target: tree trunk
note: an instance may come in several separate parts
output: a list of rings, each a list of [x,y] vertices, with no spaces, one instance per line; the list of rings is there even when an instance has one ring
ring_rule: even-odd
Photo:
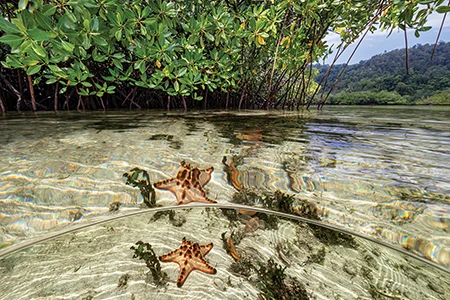
[[[208,88],[206,88],[204,101],[203,104],[203,109],[206,110],[207,106],[208,91]]]
[[[182,96],[183,105],[184,107],[184,111],[187,111],[187,106],[186,101],[184,96]]]
[[[106,110],[102,97],[99,97],[100,99],[101,104],[103,109],[103,111],[107,111]]]
[[[18,79],[19,91],[21,98],[23,98],[23,83],[22,78],[23,80],[21,69],[17,69],[17,75]]]
[[[58,96],[59,86],[59,82],[56,82],[55,92],[54,97],[54,110],[55,112],[58,111]]]
[[[241,108],[242,103],[244,99],[247,87],[247,83],[244,87],[244,89],[243,89],[239,103],[238,109],[240,110]]]
[[[69,102],[69,94],[67,90],[66,89],[66,94],[65,105],[68,111],[70,111]]]
[[[36,112],[37,110],[35,96],[33,82],[31,75],[27,75],[29,85],[31,100],[32,104],[32,108],[33,112]]]
[[[80,103],[82,107],[82,111],[85,111],[85,107],[83,99],[82,101],[82,96],[80,95],[77,87],[75,87],[75,89],[78,95],[78,102],[77,109],[78,111],[80,107]]]
[[[0,94],[0,107],[3,114],[7,113],[6,112],[6,109],[4,105],[3,99],[2,98]]]
[[[228,88],[226,99],[226,102],[225,109],[228,110],[229,98],[230,92]]]
[[[21,104],[22,96],[6,78],[0,73],[0,77],[5,83],[12,92],[16,95],[17,99],[17,104],[16,108],[18,112],[20,112],[20,108]]]

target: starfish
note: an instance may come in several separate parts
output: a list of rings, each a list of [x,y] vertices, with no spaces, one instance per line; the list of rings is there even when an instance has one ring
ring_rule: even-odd
[[[154,185],[155,188],[166,190],[170,190],[176,197],[178,201],[177,205],[190,203],[191,202],[195,202],[216,203],[216,201],[212,200],[207,197],[203,187],[205,185],[210,181],[212,173],[214,169],[213,166],[204,170],[200,170],[197,168],[192,168],[187,162],[181,161],[181,168],[178,172],[177,176],[173,178],[157,182]]]
[[[193,270],[198,270],[210,274],[216,274],[216,269],[214,268],[205,261],[204,256],[206,256],[213,247],[213,243],[205,245],[200,245],[191,241],[187,241],[185,237],[182,240],[182,245],[177,249],[169,253],[159,257],[159,260],[163,262],[175,262],[179,264],[180,268],[179,275],[177,281],[177,286],[182,288],[182,286],[189,275]]]

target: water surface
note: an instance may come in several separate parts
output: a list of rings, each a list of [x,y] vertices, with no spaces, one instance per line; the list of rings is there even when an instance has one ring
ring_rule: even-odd
[[[91,113],[71,113],[27,115],[10,114],[0,120],[0,238],[3,252],[52,232],[65,228],[141,209],[142,198],[138,190],[126,185],[121,175],[135,166],[147,170],[153,182],[170,178],[175,176],[183,160],[201,169],[214,166],[212,180],[204,188],[210,198],[224,204],[232,202],[237,188],[231,184],[226,164],[235,166],[238,184],[245,190],[260,193],[272,193],[277,190],[296,196],[295,208],[298,212],[304,210],[306,204],[313,209],[323,223],[350,230],[391,244],[450,268],[450,237],[449,233],[450,197],[450,107],[326,107],[324,111],[301,112],[250,111],[238,112],[176,112],[154,111]],[[158,205],[171,206],[177,203],[171,192],[157,190]],[[109,212],[109,205],[114,202],[121,202],[120,212]]]

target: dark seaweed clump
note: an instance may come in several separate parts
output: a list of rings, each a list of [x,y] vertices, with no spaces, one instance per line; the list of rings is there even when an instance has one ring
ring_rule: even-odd
[[[168,215],[170,223],[174,226],[176,227],[180,227],[187,221],[185,217],[181,215],[177,215],[175,211],[173,210],[167,210],[165,211],[159,211],[154,214],[150,221],[156,221],[160,219],[161,217],[166,216]]]
[[[261,284],[261,294],[266,299],[279,299],[283,300],[288,299],[297,299],[302,300],[309,299],[307,292],[302,283],[287,276],[285,272],[286,267],[280,266],[271,259],[264,265],[258,262],[259,267],[257,270],[258,277]]]
[[[261,195],[257,194],[257,193],[250,190],[243,189],[243,190],[234,193],[232,197],[232,202],[240,204],[244,204],[253,206],[254,205],[258,205],[262,203],[262,199]]]
[[[237,273],[247,278],[256,272],[258,279],[258,285],[261,292],[261,296],[265,299],[278,300],[296,299],[301,300],[306,300],[310,298],[303,284],[296,279],[292,278],[285,273],[286,267],[282,267],[271,259],[268,260],[265,264],[259,261],[255,264],[250,258],[244,258],[231,264],[230,271]]]
[[[325,261],[326,253],[325,248],[324,246],[320,249],[315,253],[314,253],[309,256],[308,257],[308,262],[311,263],[315,263],[323,265]]]
[[[262,198],[263,200],[264,206],[269,209],[281,212],[289,213],[290,214],[294,213],[293,206],[295,200],[294,195],[290,195],[282,192],[283,191],[277,190],[273,193],[269,194],[265,193]]]
[[[126,185],[131,185],[139,188],[145,204],[150,208],[156,206],[156,194],[153,185],[150,181],[148,172],[142,169],[136,167],[132,169],[131,168],[130,173],[124,173],[123,176],[126,180]]]
[[[164,285],[167,281],[167,274],[161,271],[160,263],[157,256],[156,256],[154,251],[149,243],[143,243],[142,241],[138,241],[136,244],[137,247],[132,246],[130,249],[135,251],[134,252],[133,258],[138,258],[144,260],[147,266],[150,270],[153,278],[154,283],[157,285]]]
[[[229,221],[233,223],[238,221],[238,212],[234,209],[230,209],[220,208],[223,214]]]
[[[356,248],[357,245],[353,236],[345,233],[333,230],[323,227],[312,224],[307,225],[311,228],[314,235],[319,241],[326,245],[341,245],[348,248]]]

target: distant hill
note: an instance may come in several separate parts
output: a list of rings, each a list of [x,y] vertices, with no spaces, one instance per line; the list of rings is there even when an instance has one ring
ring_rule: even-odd
[[[418,104],[425,103],[430,96],[441,96],[446,93],[450,97],[450,43],[440,42],[432,60],[430,60],[434,45],[417,45],[409,49],[409,75],[406,71],[405,49],[395,50],[374,56],[369,60],[348,66],[327,103],[333,104]],[[344,66],[344,64],[334,66],[328,81],[327,90],[331,86]],[[372,103],[368,96],[373,96],[381,92],[390,99],[391,103]],[[315,65],[319,70],[319,76],[315,79],[319,82],[328,69],[329,65]],[[348,103],[362,97],[367,99],[359,103]],[[450,98],[447,103],[450,104]]]

